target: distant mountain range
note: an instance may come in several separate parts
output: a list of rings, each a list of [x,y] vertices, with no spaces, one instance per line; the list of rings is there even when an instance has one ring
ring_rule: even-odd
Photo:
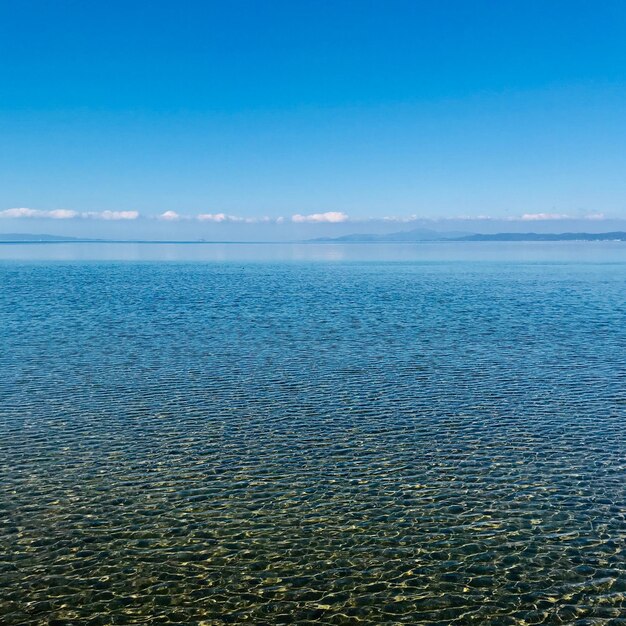
[[[428,230],[411,230],[381,235],[369,234],[355,234],[332,238],[326,237],[309,240],[310,242],[323,243],[406,243],[435,242],[512,241],[626,241],[626,232],[620,231],[601,233],[552,233],[548,234],[538,233],[513,233],[479,234],[452,232],[440,232]]]

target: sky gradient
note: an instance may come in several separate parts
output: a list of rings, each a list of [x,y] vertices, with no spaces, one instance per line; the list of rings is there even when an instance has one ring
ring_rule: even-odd
[[[73,235],[178,238],[254,239],[398,230],[430,223],[440,230],[479,223],[481,232],[508,226],[508,230],[606,230],[626,219],[626,2],[545,1],[329,2],[94,2],[0,1],[0,232],[42,232]]]

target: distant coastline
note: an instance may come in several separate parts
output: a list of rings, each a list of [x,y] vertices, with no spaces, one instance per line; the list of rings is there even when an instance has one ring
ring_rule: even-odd
[[[626,241],[626,231],[616,231],[601,233],[588,233],[584,232],[570,233],[506,233],[484,234],[450,233],[430,231],[404,231],[396,233],[379,235],[369,234],[354,234],[333,238],[327,237],[305,240],[277,241],[225,241],[200,239],[194,240],[147,240],[131,239],[127,240],[86,238],[41,234],[32,234],[18,233],[0,234],[0,244],[47,244],[70,243],[123,243],[146,244],[289,244],[318,244],[322,243],[337,244],[355,243],[357,244],[374,243],[452,243],[489,242],[583,242],[606,241]]]
[[[83,242],[100,242],[107,241],[102,239],[82,238],[67,236],[62,236],[42,234],[7,233],[9,234],[0,234],[0,243],[54,243]]]
[[[507,233],[485,234],[476,233],[468,234],[439,233],[432,231],[403,231],[386,235],[356,234],[333,238],[321,238],[308,240],[313,243],[405,243],[464,242],[539,242],[544,241],[548,242],[569,241],[626,241],[626,231],[617,231],[601,233],[587,233],[583,232],[571,233]]]
[[[597,233],[571,233],[549,234],[523,233],[477,234],[454,240],[456,241],[505,241],[509,242],[518,241],[626,241],[626,232],[616,231],[617,232]]]

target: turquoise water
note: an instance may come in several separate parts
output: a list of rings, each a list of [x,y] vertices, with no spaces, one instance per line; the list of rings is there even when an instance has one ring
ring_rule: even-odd
[[[457,249],[455,253],[345,247],[339,259],[322,252],[234,251],[219,260],[209,248],[168,248],[169,252],[45,247],[2,248],[0,270],[0,622],[4,624],[626,624],[626,258],[623,247],[519,246]]]

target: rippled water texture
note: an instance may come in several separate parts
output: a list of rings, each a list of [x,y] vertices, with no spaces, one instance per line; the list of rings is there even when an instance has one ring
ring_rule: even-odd
[[[2,624],[581,624],[626,624],[626,264],[364,263],[222,263],[0,263],[1,294],[0,461],[0,615]]]

